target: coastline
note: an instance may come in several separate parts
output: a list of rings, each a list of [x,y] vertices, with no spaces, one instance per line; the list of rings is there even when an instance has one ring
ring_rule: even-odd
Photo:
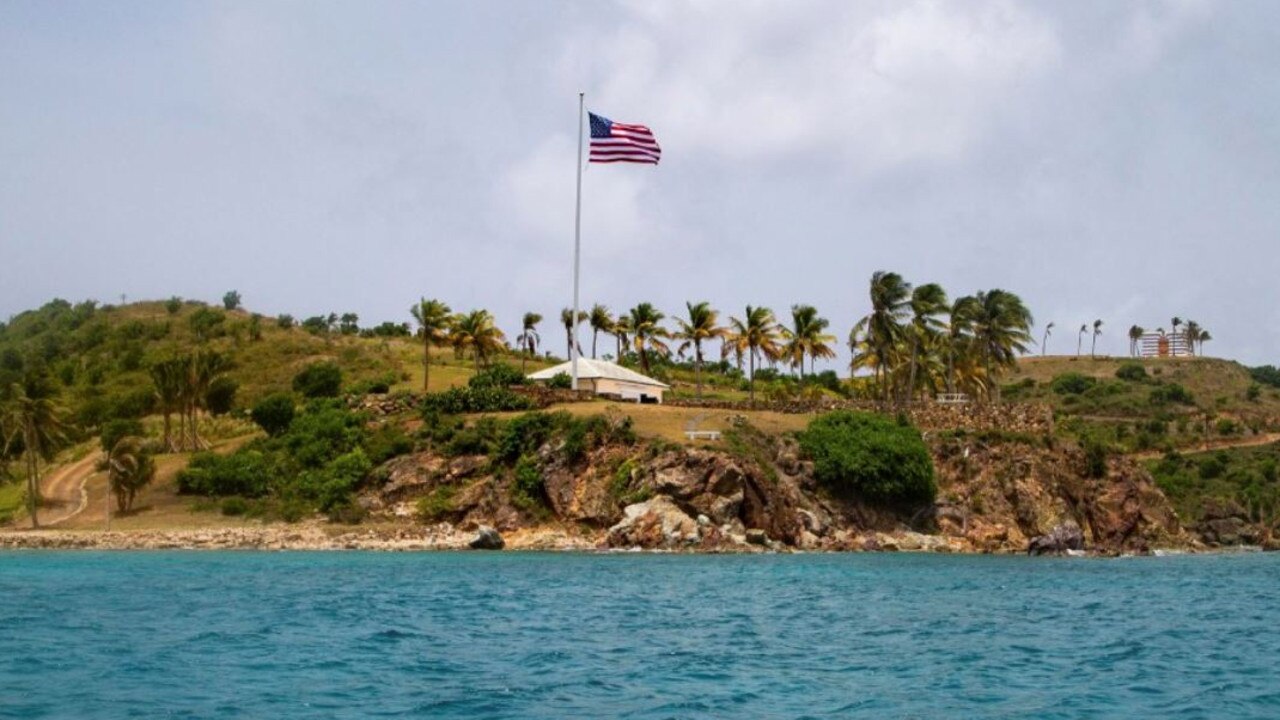
[[[158,550],[337,551],[429,552],[468,551],[477,531],[465,530],[446,524],[416,528],[341,528],[317,522],[281,527],[149,530],[93,530],[33,529],[0,531],[0,550],[26,550],[153,551]],[[906,532],[875,533],[854,537],[838,545],[798,548],[772,542],[761,544],[727,544],[710,547],[693,544],[683,547],[653,548],[608,546],[602,534],[573,534],[562,529],[541,527],[522,529],[503,535],[504,551],[526,551],[679,554],[835,553],[894,552],[972,555],[993,554],[1022,556],[1025,552],[1003,551],[993,552],[973,547],[962,538]],[[1256,546],[1213,548],[1202,546],[1153,547],[1148,555],[1212,554],[1275,550]],[[1066,553],[1073,556],[1114,557],[1120,553],[1089,551]]]

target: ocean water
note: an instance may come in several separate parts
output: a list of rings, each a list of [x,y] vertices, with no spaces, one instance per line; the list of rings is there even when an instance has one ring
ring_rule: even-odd
[[[1047,559],[913,555],[700,556],[470,553],[0,552],[0,718],[982,718],[1280,718],[1280,554],[1118,559]]]

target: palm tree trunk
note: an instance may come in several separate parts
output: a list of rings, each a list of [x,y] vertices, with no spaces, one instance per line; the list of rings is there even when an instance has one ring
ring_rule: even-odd
[[[593,360],[596,359],[597,353],[597,344],[598,330],[593,329],[592,338],[592,354],[591,356]]]
[[[33,528],[38,528],[39,480],[37,472],[38,468],[37,463],[38,461],[31,449],[32,445],[28,445],[27,456],[28,494],[28,508]]]
[[[755,350],[753,347],[750,351],[748,360],[749,368],[749,400],[752,405],[754,405],[754,370]]]
[[[173,452],[173,446],[171,432],[171,414],[169,406],[165,405],[163,413],[164,437],[164,446],[167,452]]]
[[[915,390],[916,370],[918,347],[918,338],[913,337],[908,386],[905,392],[905,404],[909,407],[912,401]]]
[[[700,347],[700,341],[695,340],[695,374],[698,400],[702,400],[702,355]]]
[[[423,393],[428,392],[429,386],[430,343],[427,330],[424,327],[424,355],[423,359],[424,367],[424,376]]]

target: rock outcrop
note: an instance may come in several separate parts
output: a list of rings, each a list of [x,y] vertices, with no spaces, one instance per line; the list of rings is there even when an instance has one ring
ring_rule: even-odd
[[[486,526],[480,526],[475,535],[468,545],[472,550],[501,550],[505,545],[503,538],[494,528]]]

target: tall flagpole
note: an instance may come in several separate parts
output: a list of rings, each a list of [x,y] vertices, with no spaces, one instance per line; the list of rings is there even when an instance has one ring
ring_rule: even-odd
[[[579,349],[577,332],[579,312],[579,285],[582,173],[583,129],[584,107],[584,93],[580,91],[579,96],[580,103],[579,112],[576,200],[575,215],[575,234],[573,280],[573,299],[572,316],[570,320],[572,328],[570,347],[572,370],[572,389],[576,392],[579,388],[579,373],[578,369]]]

